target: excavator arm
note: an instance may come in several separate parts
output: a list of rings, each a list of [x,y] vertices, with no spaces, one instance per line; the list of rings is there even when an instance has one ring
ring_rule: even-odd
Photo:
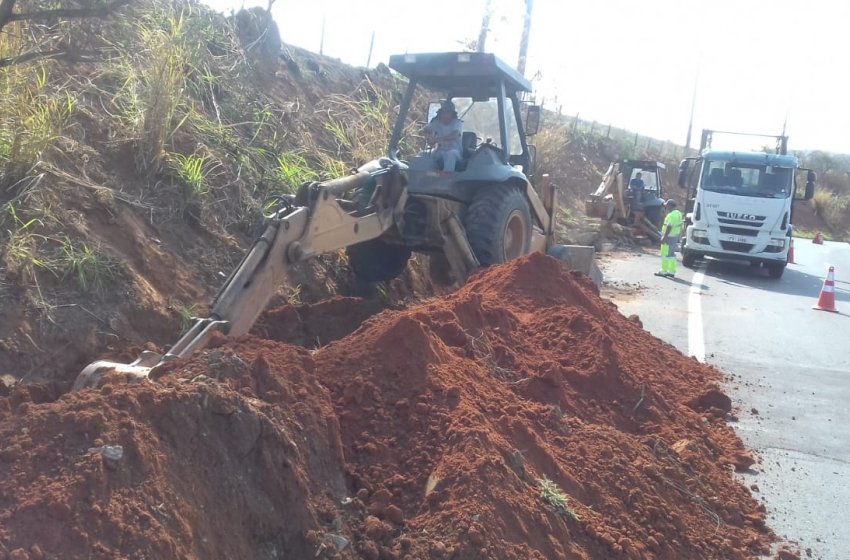
[[[171,360],[188,357],[207,345],[216,332],[232,338],[248,333],[258,317],[266,307],[291,266],[319,255],[379,237],[400,221],[407,196],[404,176],[394,162],[383,159],[381,169],[357,172],[351,176],[308,186],[293,200],[285,200],[269,219],[265,230],[225,282],[214,299],[209,317],[197,319],[190,329],[164,354],[146,351],[130,364],[102,361],[96,361],[85,368],[74,383],[72,391],[94,386],[104,374],[115,372],[143,380],[156,366]],[[366,211],[352,207],[350,202],[342,198],[347,192],[374,184],[375,189]]]

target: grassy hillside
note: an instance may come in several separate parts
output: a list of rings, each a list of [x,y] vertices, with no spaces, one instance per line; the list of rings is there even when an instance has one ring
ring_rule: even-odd
[[[47,59],[0,68],[0,168],[3,172],[0,200],[0,362],[8,372],[31,379],[49,378],[98,356],[145,344],[168,345],[194,314],[201,314],[211,295],[237,262],[262,223],[262,202],[305,181],[345,174],[353,166],[382,152],[399,94],[395,79],[385,67],[366,72],[288,46],[270,61],[247,51],[243,43],[252,41],[251,29],[240,31],[233,22],[198,5],[149,2],[123,8],[116,17],[58,26],[70,43],[84,41],[96,57]],[[283,296],[321,297],[349,283],[339,256],[331,255],[298,272]],[[0,45],[2,52],[20,51],[28,36],[26,26],[14,23]]]

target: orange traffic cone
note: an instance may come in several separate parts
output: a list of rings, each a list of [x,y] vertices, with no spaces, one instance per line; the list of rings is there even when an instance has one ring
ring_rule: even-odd
[[[793,238],[791,238],[790,243],[790,245],[787,257],[787,263],[790,264],[796,264],[794,258],[794,247]]]
[[[819,297],[818,301],[813,309],[833,312],[837,312],[835,305],[834,278],[834,267],[830,266]]]
[[[812,242],[814,243],[812,244],[817,244],[821,245],[823,244],[823,240],[822,236],[820,232],[818,232],[814,237]]]

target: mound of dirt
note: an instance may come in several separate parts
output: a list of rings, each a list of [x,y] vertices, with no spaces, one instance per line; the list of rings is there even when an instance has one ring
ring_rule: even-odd
[[[336,517],[335,509],[346,492],[338,422],[329,404],[328,393],[314,377],[308,351],[261,340],[241,343],[238,356],[228,349],[215,349],[154,384],[146,383],[136,386],[107,382],[98,390],[65,395],[57,403],[37,405],[21,386],[0,402],[3,444],[0,453],[0,541],[9,552],[21,547],[19,558],[186,558],[312,558],[320,541],[311,530]]]
[[[95,557],[457,559],[649,559],[754,558],[768,551],[774,536],[764,523],[764,511],[731,472],[746,452],[717,407],[719,372],[682,355],[618,313],[585,278],[565,272],[549,257],[535,255],[480,273],[456,293],[406,310],[380,312],[352,333],[311,353],[277,342],[249,336],[157,372],[155,382],[131,387],[107,380],[102,387],[42,404],[18,387],[0,401],[0,477],[10,482],[0,489],[0,544],[25,556]],[[334,308],[345,318],[345,307],[330,306],[308,333],[328,341],[335,326]],[[269,313],[264,329],[288,333]]]

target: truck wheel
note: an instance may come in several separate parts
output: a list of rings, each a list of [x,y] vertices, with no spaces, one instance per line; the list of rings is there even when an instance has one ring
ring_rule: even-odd
[[[412,252],[403,246],[389,244],[379,239],[373,239],[348,247],[346,251],[350,266],[358,280],[368,283],[390,281],[402,273]]]
[[[505,185],[483,187],[478,190],[466,213],[464,224],[467,237],[472,250],[481,265],[488,266],[509,261],[528,253],[530,248],[532,229],[531,215],[528,202],[524,194],[516,187]]]
[[[782,263],[778,264],[770,264],[766,265],[768,272],[770,278],[775,279],[779,279],[783,274],[786,267],[786,263]]]
[[[685,249],[682,253],[682,265],[688,268],[693,268],[696,260],[696,257],[693,252]]]

